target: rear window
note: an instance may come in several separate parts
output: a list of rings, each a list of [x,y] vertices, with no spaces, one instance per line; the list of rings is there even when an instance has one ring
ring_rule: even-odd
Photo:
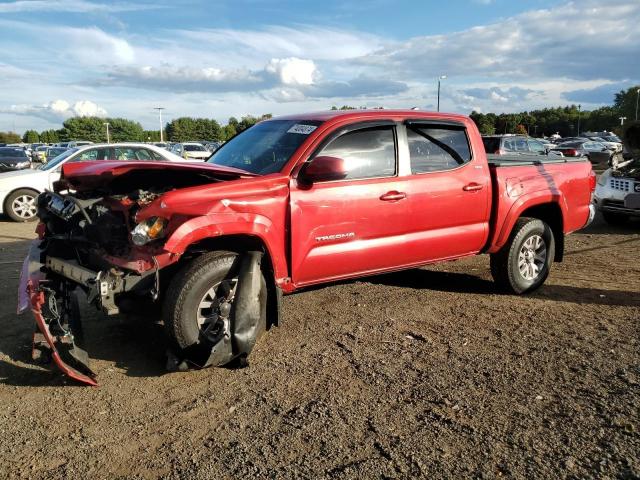
[[[16,148],[0,148],[0,157],[27,157],[27,156],[26,152],[22,149]]]
[[[465,129],[445,126],[435,126],[407,125],[407,135],[412,173],[424,173],[449,170],[460,166],[470,161],[471,154]]]
[[[200,145],[184,145],[184,150],[187,151],[193,152],[198,151],[205,152],[207,151],[205,147]]]

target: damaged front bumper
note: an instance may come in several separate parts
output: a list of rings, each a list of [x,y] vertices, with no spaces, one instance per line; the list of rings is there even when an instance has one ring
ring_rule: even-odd
[[[29,253],[23,264],[19,286],[18,303],[18,313],[22,313],[30,307],[34,318],[36,327],[33,335],[32,356],[34,360],[45,356],[51,359],[58,368],[67,376],[82,383],[93,386],[97,386],[96,377],[89,367],[87,354],[78,344],[81,335],[81,328],[71,322],[67,329],[63,328],[58,311],[54,294],[46,287],[47,279],[43,272],[41,240],[33,240]]]
[[[150,271],[142,275],[126,274],[115,268],[104,271],[95,272],[72,261],[46,255],[42,240],[34,240],[23,264],[19,288],[18,314],[30,308],[34,316],[36,327],[33,338],[32,359],[51,359],[60,370],[71,378],[89,385],[97,385],[96,376],[89,366],[89,358],[83,347],[83,336],[78,299],[78,287],[86,293],[88,303],[95,304],[105,313],[111,315],[120,313],[115,301],[116,294],[133,290],[143,281],[157,286],[157,271]]]
[[[82,326],[77,296],[79,288],[86,292],[88,302],[97,305],[105,314],[119,313],[115,300],[116,294],[130,292],[140,285],[144,291],[156,292],[159,285],[158,270],[141,275],[125,273],[115,268],[96,272],[80,265],[74,261],[48,256],[43,246],[45,241],[34,239],[22,270],[19,291],[18,314],[30,308],[34,316],[36,327],[33,338],[32,356],[34,360],[44,356],[49,359],[67,376],[86,385],[97,386],[96,376],[89,366],[89,358],[84,348]],[[259,323],[265,316],[259,300],[261,288],[261,266],[262,252],[245,252],[241,260],[238,275],[238,285],[233,307],[233,319],[224,334],[212,341],[201,342],[193,348],[180,352],[178,356],[169,351],[168,370],[182,370],[190,365],[200,368],[225,365],[237,359],[245,360],[254,347],[260,329]]]

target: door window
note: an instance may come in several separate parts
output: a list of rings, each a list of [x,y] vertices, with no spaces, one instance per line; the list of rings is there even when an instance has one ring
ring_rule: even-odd
[[[396,172],[396,155],[394,126],[378,126],[348,132],[332,140],[317,156],[331,156],[343,159],[347,172],[345,179],[351,180],[356,179],[384,177],[394,176]]]
[[[71,161],[75,162],[84,161],[107,160],[111,159],[110,158],[110,148],[94,148],[83,151],[83,152]]]
[[[429,126],[409,125],[406,130],[410,156],[411,170],[413,174],[448,170],[456,168],[470,161],[471,154],[466,134],[464,129]]]
[[[537,141],[529,139],[528,142],[530,150],[535,153],[541,154],[546,153],[546,150],[543,144]]]

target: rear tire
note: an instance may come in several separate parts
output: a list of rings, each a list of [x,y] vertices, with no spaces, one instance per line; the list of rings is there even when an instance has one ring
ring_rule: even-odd
[[[555,242],[552,230],[546,223],[538,219],[525,217],[517,220],[514,226],[508,241],[497,253],[491,255],[490,260],[491,272],[495,282],[502,289],[511,293],[520,294],[533,291],[541,286],[548,276],[555,253]]]
[[[207,301],[209,293],[213,287],[217,295],[220,289],[224,289],[223,282],[228,288],[237,276],[240,263],[240,257],[236,252],[220,251],[203,254],[190,262],[173,277],[166,293],[164,303],[164,320],[166,329],[169,335],[179,349],[183,350],[205,341],[206,330],[205,324],[201,323],[203,301]],[[257,340],[266,329],[266,303],[267,295],[266,280],[262,274],[260,299],[262,316],[258,327]],[[219,297],[214,295],[215,299],[224,297],[221,292]],[[231,307],[229,315],[234,315]]]
[[[14,222],[28,222],[36,220],[37,209],[36,200],[39,194],[35,191],[30,189],[19,189],[10,194],[5,200],[4,211]]]
[[[627,215],[614,213],[610,212],[606,212],[602,211],[602,215],[605,222],[611,225],[616,226],[620,226],[624,225],[628,222],[629,218]]]

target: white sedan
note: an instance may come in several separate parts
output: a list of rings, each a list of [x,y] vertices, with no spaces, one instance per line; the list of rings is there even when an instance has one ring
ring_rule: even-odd
[[[117,144],[95,144],[70,149],[52,159],[37,169],[29,169],[0,173],[0,214],[4,213],[14,221],[22,222],[34,220],[37,212],[36,199],[39,194],[46,190],[51,190],[54,182],[60,179],[62,165],[69,162],[84,161],[116,160],[127,161],[157,161],[186,162],[184,159],[164,149],[152,145],[136,143],[121,143]]]

